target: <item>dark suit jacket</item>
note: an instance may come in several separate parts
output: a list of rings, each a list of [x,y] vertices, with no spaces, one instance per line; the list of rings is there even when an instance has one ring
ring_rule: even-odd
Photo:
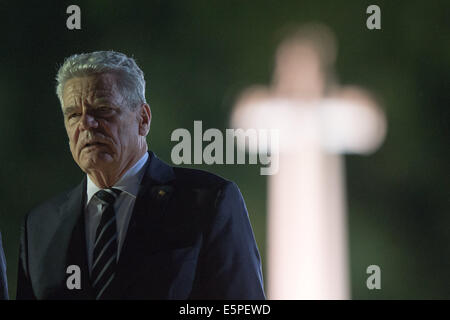
[[[0,300],[7,300],[8,298],[8,288],[7,284],[6,267],[6,261],[2,245],[1,232],[0,234]]]
[[[260,259],[244,201],[236,184],[207,172],[191,169],[171,167],[160,160],[150,151],[149,158],[117,266],[116,276],[107,291],[108,299],[265,299]],[[83,208],[86,191],[86,178],[81,184],[69,192],[56,197],[33,210],[26,216],[21,239],[18,278],[17,299],[92,299],[93,295],[88,270]],[[66,272],[69,265],[78,265],[81,271],[81,289],[68,289],[66,282],[71,273]]]

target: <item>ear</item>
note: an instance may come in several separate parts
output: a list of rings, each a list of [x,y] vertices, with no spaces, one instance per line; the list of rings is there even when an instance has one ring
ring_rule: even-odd
[[[139,119],[139,135],[143,136],[147,136],[148,133],[150,128],[151,118],[151,110],[149,105],[145,103],[140,106],[138,121]]]

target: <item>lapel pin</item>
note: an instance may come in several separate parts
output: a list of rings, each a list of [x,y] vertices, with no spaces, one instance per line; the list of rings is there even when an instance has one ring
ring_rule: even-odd
[[[162,198],[166,193],[164,190],[160,189],[158,192],[158,198]]]

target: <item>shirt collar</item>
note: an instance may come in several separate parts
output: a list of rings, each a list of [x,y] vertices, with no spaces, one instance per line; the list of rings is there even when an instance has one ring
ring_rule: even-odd
[[[119,179],[113,187],[118,189],[136,198],[141,180],[144,174],[144,167],[147,160],[149,156],[147,152]],[[95,193],[101,190],[90,178],[87,174],[87,200],[86,205],[88,204]]]

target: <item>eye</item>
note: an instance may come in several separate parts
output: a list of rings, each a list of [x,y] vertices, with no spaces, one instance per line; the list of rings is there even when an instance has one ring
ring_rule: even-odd
[[[95,109],[94,114],[99,117],[106,118],[113,116],[115,112],[115,109],[109,106],[100,106]]]
[[[74,119],[80,116],[82,114],[78,113],[73,113],[69,114],[68,118],[69,120]]]
[[[111,108],[107,106],[101,106],[103,107],[99,107],[98,110],[97,108],[98,112],[103,113],[107,113],[112,111],[112,108]]]

